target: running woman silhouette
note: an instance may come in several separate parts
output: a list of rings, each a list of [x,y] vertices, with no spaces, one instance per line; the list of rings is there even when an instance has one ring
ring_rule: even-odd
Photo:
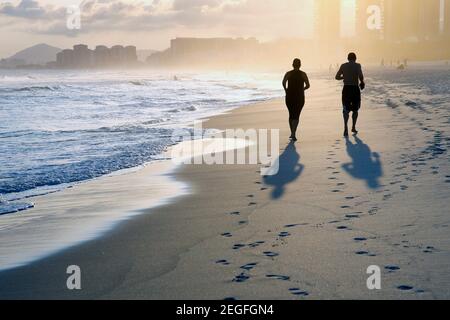
[[[289,124],[291,132],[290,140],[295,142],[297,139],[296,134],[299,123],[300,115],[305,104],[305,91],[310,88],[310,83],[308,77],[306,73],[300,70],[301,66],[301,60],[296,58],[293,62],[293,69],[285,74],[282,84],[286,94],[286,105],[289,111]]]

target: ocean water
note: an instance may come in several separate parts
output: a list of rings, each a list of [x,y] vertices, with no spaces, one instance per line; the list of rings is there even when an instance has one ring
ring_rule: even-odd
[[[223,112],[237,106],[281,96],[280,81],[276,75],[264,74],[247,75],[234,73],[184,74],[142,72],[106,71],[91,72],[85,71],[14,71],[0,70],[0,215],[16,213],[34,207],[33,196],[51,193],[80,182],[121,170],[135,167],[159,158],[166,147],[175,143],[172,137],[172,130],[191,125],[194,120]]]

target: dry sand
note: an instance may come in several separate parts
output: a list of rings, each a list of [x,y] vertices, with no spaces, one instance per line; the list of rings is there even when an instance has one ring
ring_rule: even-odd
[[[417,299],[450,298],[450,247],[448,201],[449,192],[445,177],[448,166],[443,159],[431,159],[419,164],[410,157],[427,144],[429,136],[405,118],[399,117],[395,110],[366,101],[361,115],[359,136],[345,140],[342,135],[338,85],[311,89],[301,119],[300,140],[296,145],[288,145],[287,116],[283,101],[277,100],[240,108],[207,121],[205,126],[213,128],[281,128],[280,172],[277,176],[262,178],[259,165],[185,165],[176,174],[176,178],[191,185],[193,194],[170,204],[131,218],[104,236],[27,266],[0,273],[0,298],[125,299],[352,299]],[[66,287],[66,267],[73,264],[80,265],[82,272],[82,291],[69,291]],[[381,267],[381,290],[367,290],[366,271],[371,264]],[[125,189],[128,181],[124,176],[122,183]]]

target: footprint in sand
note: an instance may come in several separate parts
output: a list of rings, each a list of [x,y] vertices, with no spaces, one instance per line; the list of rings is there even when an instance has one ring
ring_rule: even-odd
[[[235,301],[238,299],[234,297],[227,297],[222,300],[227,301]]]
[[[362,212],[356,212],[354,213],[346,214],[346,216],[344,217],[351,219],[360,218],[360,214],[361,216]]]
[[[384,267],[385,269],[386,270],[390,272],[388,273],[390,273],[400,270],[400,267],[392,265],[389,265]]]
[[[266,275],[266,279],[267,278],[278,280],[286,281],[290,280],[290,277],[288,276],[283,275],[279,275],[269,274],[270,275]]]
[[[377,255],[372,253],[371,253],[367,251],[359,251],[355,252],[356,255],[365,256],[374,257]]]
[[[309,296],[309,293],[305,291],[303,291],[299,288],[290,288],[289,290],[291,294],[298,296]]]
[[[233,245],[232,249],[234,250],[238,250],[246,246],[245,244],[236,244],[234,245]]]
[[[221,236],[228,238],[232,237],[232,234],[228,232],[224,233],[222,233]]]
[[[262,253],[267,257],[272,258],[279,256],[279,254],[274,252],[266,251]]]
[[[250,277],[250,276],[244,273],[242,273],[234,277],[233,282],[241,283],[246,281],[251,278]]]
[[[407,285],[401,285],[396,288],[402,291],[410,291],[414,289],[414,287]]]
[[[288,232],[280,232],[278,235],[278,237],[283,238],[289,237],[291,234]]]
[[[240,268],[245,270],[248,271],[252,270],[253,269],[257,266],[257,263],[249,263],[247,264],[240,267]]]
[[[233,211],[235,212],[231,212],[228,214],[233,215],[240,215],[240,212],[238,211]]]
[[[355,240],[353,241],[360,242],[367,241],[367,238],[363,237],[357,237],[353,239]]]
[[[425,253],[433,253],[437,250],[432,246],[428,246],[422,251]]]
[[[251,202],[247,205],[250,206],[255,206],[258,204],[255,202]]]
[[[342,230],[349,230],[349,227],[347,226],[339,226],[335,229]]]
[[[258,247],[266,242],[264,241],[255,241],[257,242],[250,243],[248,246],[252,248],[254,248]]]
[[[224,259],[216,261],[216,264],[224,265],[225,266],[230,265],[230,264],[227,260]]]
[[[307,223],[301,223],[299,224],[289,224],[284,226],[284,228],[293,228],[299,226],[306,226],[309,224]]]
[[[255,196],[251,194],[246,196],[248,198],[254,198]]]
[[[383,196],[383,201],[386,201],[392,198],[393,196],[393,194],[386,194],[384,195]]]

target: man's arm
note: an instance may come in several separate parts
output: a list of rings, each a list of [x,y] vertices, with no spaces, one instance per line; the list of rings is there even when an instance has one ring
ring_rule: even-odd
[[[359,72],[359,79],[361,83],[364,83],[364,77],[362,69],[362,68],[360,65]]]
[[[344,80],[344,76],[342,66],[341,66],[336,75],[335,79],[339,81]]]
[[[365,88],[365,84],[364,77],[362,69],[362,68],[360,65],[359,72],[358,76],[360,81],[360,86],[361,90],[364,90]]]
[[[304,82],[305,80],[305,85],[304,89],[305,91],[309,89],[310,88],[310,84],[309,79],[306,73],[304,73],[304,78],[305,76]]]
[[[286,73],[283,80],[282,84],[285,92],[287,92],[287,85],[286,87],[288,80],[288,73]]]

